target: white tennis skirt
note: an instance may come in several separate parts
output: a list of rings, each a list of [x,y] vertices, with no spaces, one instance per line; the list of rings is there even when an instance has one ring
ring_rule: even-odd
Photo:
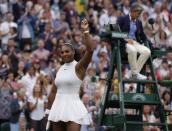
[[[86,108],[80,99],[78,94],[59,94],[57,93],[51,109],[49,115],[48,120],[55,122],[61,121],[65,122],[72,121],[82,125],[89,125],[91,121],[87,110]]]

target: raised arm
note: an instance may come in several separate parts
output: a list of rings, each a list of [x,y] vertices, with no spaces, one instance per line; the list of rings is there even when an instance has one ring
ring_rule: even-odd
[[[77,64],[76,67],[76,73],[78,77],[82,80],[84,79],[85,73],[88,66],[92,58],[92,56],[95,46],[95,44],[94,44],[89,32],[89,28],[88,21],[85,19],[83,19],[81,23],[81,29],[83,33],[83,37],[84,41],[83,41],[86,47],[86,50],[84,55]]]

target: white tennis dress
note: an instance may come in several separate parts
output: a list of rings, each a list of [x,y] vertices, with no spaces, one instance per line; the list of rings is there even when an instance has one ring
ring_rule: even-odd
[[[75,72],[75,66],[77,63],[78,62],[74,61],[70,63],[67,63],[61,66],[56,75],[55,82],[56,87],[57,85],[57,93],[51,109],[49,115],[48,120],[55,122],[62,121],[66,122],[71,121],[75,122],[79,124],[86,125],[90,124],[90,122],[88,112],[86,108],[82,102],[79,97],[79,94],[80,86],[82,82],[77,76]]]

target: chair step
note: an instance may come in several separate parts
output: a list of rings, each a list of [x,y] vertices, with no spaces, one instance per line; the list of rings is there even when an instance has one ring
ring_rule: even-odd
[[[124,123],[125,121],[125,116],[120,114],[106,114],[103,119],[104,122],[103,125],[120,125]]]
[[[149,122],[143,122],[142,120],[142,116],[136,115],[127,115],[123,116],[125,115],[115,114],[106,114],[103,119],[103,124],[101,125],[104,125],[106,129],[116,129],[118,128],[123,129],[124,123],[126,123],[126,126],[128,130],[126,131],[132,131],[132,128],[134,131],[141,131],[143,128],[143,126],[150,126],[148,125],[155,126],[159,126],[161,127],[166,126],[166,123],[152,122],[153,123]],[[170,124],[168,125],[169,129],[172,129],[172,124]],[[133,129],[137,129],[138,130],[135,130]]]
[[[121,127],[117,126],[101,126],[103,127],[95,131],[124,131],[122,125]]]
[[[108,130],[109,131],[124,131],[123,128],[124,128],[124,124],[126,121],[127,120],[140,120],[140,122],[142,118],[140,116],[136,115],[125,115],[125,118],[123,115],[117,114],[106,114],[104,118],[103,119],[103,124],[106,130],[107,128]],[[136,128],[134,128],[138,130],[134,130],[133,129],[133,127],[131,126],[127,126],[127,131],[137,131],[141,131],[142,130],[142,126],[138,125],[135,125]],[[139,130],[137,129],[141,129]]]
[[[167,50],[163,50],[165,51],[159,49],[155,49],[154,51],[153,49],[151,56],[155,58],[157,57],[161,57],[167,54],[168,53],[172,52],[172,50],[171,49]]]
[[[153,104],[154,105],[161,104],[158,98],[158,95],[156,94],[149,94],[135,93],[124,93],[124,101],[125,103],[140,104],[145,104],[152,105]]]
[[[123,83],[133,83],[146,84],[152,84],[156,83],[156,81],[150,80],[135,80],[129,79],[131,80],[127,79],[129,80],[125,79],[127,80],[123,80]]]
[[[130,79],[126,79],[122,81],[124,82],[122,83],[133,83],[146,84],[155,84],[156,82],[157,81],[149,80],[134,80]],[[160,80],[162,81],[158,81],[158,85],[159,84],[163,86],[171,87],[172,83],[172,80]]]
[[[158,82],[161,86],[172,87],[171,84],[172,86],[172,80],[160,80],[162,81],[158,81]]]
[[[127,130],[124,130],[122,126],[121,128],[117,126],[105,126],[104,130],[105,129],[107,131],[143,131],[143,127],[139,125],[134,125],[136,126],[133,125],[131,126],[127,126],[127,128],[126,126]],[[99,131],[100,131],[100,130],[99,129]]]
[[[134,93],[124,93],[124,107],[126,108],[137,109],[141,107],[143,105],[160,105],[161,103],[158,98],[159,98],[157,94],[150,94]],[[115,96],[114,98],[112,93],[111,95],[109,95],[107,106],[108,107],[119,108],[120,103],[119,98],[118,100]]]
[[[136,125],[143,125],[147,126],[145,125],[158,126],[165,126],[167,124],[165,123],[159,123],[155,122],[157,123],[153,122],[155,123],[145,122],[143,122],[139,121],[141,122],[137,121],[127,121],[126,124],[128,124],[133,125],[131,124]]]

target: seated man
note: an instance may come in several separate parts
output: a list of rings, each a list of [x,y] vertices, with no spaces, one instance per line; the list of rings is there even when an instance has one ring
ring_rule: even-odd
[[[141,21],[137,18],[141,15],[142,9],[140,5],[134,3],[131,7],[128,15],[122,16],[118,18],[118,23],[120,27],[122,32],[127,32],[128,34],[129,39],[127,39],[125,40],[126,44],[125,45],[126,51],[128,55],[128,59],[131,69],[131,74],[130,76],[136,79],[143,80],[147,79],[147,77],[141,74],[140,73],[141,70],[143,66],[149,57],[151,53],[150,49],[140,43],[142,43],[146,41],[146,37],[144,33]],[[140,55],[138,59],[137,58],[137,53],[141,54]]]

